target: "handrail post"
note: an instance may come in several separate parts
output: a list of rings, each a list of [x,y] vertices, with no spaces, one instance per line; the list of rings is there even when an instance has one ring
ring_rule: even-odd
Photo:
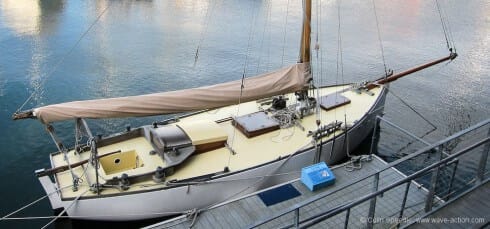
[[[433,201],[435,193],[436,186],[439,174],[439,165],[432,170],[431,184],[427,197],[425,205],[425,212],[428,212],[432,210],[433,205]]]
[[[376,202],[377,196],[373,196],[370,202],[369,212],[368,214],[367,227],[368,229],[372,229],[373,228],[373,224],[375,212]],[[373,189],[373,193],[378,191],[379,179],[380,174],[379,172],[374,175]]]
[[[348,208],[346,212],[346,218],[344,224],[344,228],[347,229],[350,216],[350,208]]]
[[[409,190],[412,180],[408,181],[407,181],[405,190],[403,199],[400,211],[399,218],[399,222],[397,228],[399,225],[402,221],[404,210],[408,196]]]
[[[459,162],[459,158],[458,160],[457,158],[452,162],[448,164],[454,163],[454,167],[452,173],[449,185],[447,193],[445,197],[446,202],[449,198],[451,194],[451,190],[453,185],[454,180],[458,166]]]
[[[477,172],[477,182],[480,183],[484,180],[485,172],[488,156],[488,154],[490,150],[490,142],[487,142],[485,145],[481,155]],[[490,127],[488,131],[487,137],[490,136]]]
[[[295,211],[295,220],[294,227],[297,229],[299,228],[299,208],[296,208]]]

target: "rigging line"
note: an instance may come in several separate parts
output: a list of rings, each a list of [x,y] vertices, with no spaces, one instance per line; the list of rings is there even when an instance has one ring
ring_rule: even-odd
[[[241,81],[240,90],[240,94],[238,100],[237,108],[235,117],[236,116],[238,116],[240,111],[241,99],[243,95],[243,90],[245,87],[244,83],[246,75],[251,46],[252,44],[253,38],[254,24],[255,26],[257,16],[256,15],[256,8],[258,7],[254,7],[252,2],[253,13],[252,11],[252,18],[253,16],[252,22],[250,26],[249,35],[246,53],[244,66]],[[234,125],[232,139],[231,146],[232,150],[234,145],[236,135],[237,123],[236,121]],[[231,151],[229,157],[228,161],[228,165],[229,165],[233,151]]]
[[[272,68],[271,65],[272,65],[270,56],[272,39],[272,31],[271,33],[272,27],[270,22],[272,21],[272,0],[270,4],[271,5],[269,11],[268,17],[269,25],[268,41],[267,56],[267,62],[265,71],[268,72]]]
[[[319,31],[320,27],[319,25],[320,21],[319,16],[320,18],[320,12],[319,1],[316,1],[316,42],[315,46],[316,54],[316,62],[318,67],[318,71],[315,71],[317,77],[315,78],[321,79],[321,63],[319,57],[319,52],[320,48],[319,43]],[[315,113],[316,115],[317,122],[321,122],[321,116],[320,118],[321,113],[319,104],[320,98],[319,88],[315,86],[314,91],[316,94],[316,100],[317,102],[315,103],[316,107]]]
[[[435,0],[437,8],[439,14],[442,27],[444,35],[446,42],[447,48],[451,50],[451,47],[448,36],[447,26],[444,19],[442,14],[440,5],[438,1],[439,0]]]
[[[322,86],[326,84],[326,77],[324,69],[324,54],[326,53],[321,50],[320,53],[320,85]],[[322,11],[323,5],[323,1],[320,1],[319,12],[320,17],[319,20],[319,27],[320,41],[322,41],[322,34],[323,25],[322,27],[323,15]],[[320,112],[320,120],[324,120],[325,118],[323,117],[327,115],[323,113],[325,112]],[[319,102],[318,100],[317,103]]]
[[[316,32],[316,42],[315,46],[317,62],[319,57],[318,52],[320,47],[319,46],[319,15],[320,15],[319,10],[319,1],[316,1]]]
[[[437,129],[437,126],[435,125],[426,118],[411,106],[399,96],[397,95],[393,92],[387,88],[387,91],[397,98],[399,100],[406,106],[421,118],[434,128]]]
[[[81,196],[88,192],[91,189],[88,189],[82,193],[78,196],[70,203],[68,207],[64,208],[64,210],[62,211],[54,218],[41,228],[41,229],[45,229],[46,228],[50,225],[66,212],[69,209],[79,200]]]
[[[286,44],[286,40],[287,28],[288,22],[289,8],[290,0],[287,1],[286,11],[285,22],[283,38],[282,56],[281,63],[281,67],[285,66],[284,65],[285,48]]]
[[[34,201],[6,215],[1,218],[0,217],[0,221],[8,220],[13,219],[8,217],[12,215],[13,215],[33,205],[55,193],[66,188],[68,188],[72,186],[73,185],[70,185],[63,187],[45,195]]]
[[[445,10],[443,6],[441,6],[441,11],[445,20],[446,26],[448,33],[450,42],[452,43],[452,47],[456,53],[456,46],[454,38],[451,27],[449,21],[449,19]]]
[[[388,75],[388,71],[387,69],[386,62],[384,52],[383,44],[382,42],[380,30],[379,25],[378,17],[376,7],[375,0],[372,0],[373,7],[374,11],[375,18],[377,30],[378,40],[379,40],[380,48],[382,56],[383,66],[384,64],[385,77],[389,76]]]
[[[339,73],[341,78],[343,86],[345,84],[343,68],[343,54],[342,45],[341,24],[341,0],[337,0],[337,4],[338,22],[338,39],[337,56],[336,77],[336,85],[338,85],[338,81],[339,75]],[[334,119],[337,120],[337,112],[334,112]],[[335,93],[335,100],[337,100],[338,94],[339,93]],[[344,114],[346,113],[345,106],[344,107]]]
[[[38,199],[18,209],[6,215],[1,218],[0,217],[0,221],[9,220],[10,220],[9,216],[13,215],[33,205],[49,196],[50,194],[46,195],[45,195]]]
[[[257,15],[256,8],[258,7],[254,7],[252,2],[253,13],[252,11],[252,22],[250,26],[249,35],[247,46],[247,49],[245,55],[245,60],[242,77],[242,90],[244,86],[243,83],[247,70],[249,62],[249,58],[251,54],[251,50],[252,42],[254,38],[253,34],[255,25],[257,20]]]
[[[201,32],[200,37],[196,50],[195,56],[194,63],[193,67],[195,68],[197,61],[199,57],[199,53],[201,45],[204,40],[204,36],[207,34],[209,22],[211,19],[211,15],[216,4],[217,0],[215,0],[212,5],[211,5],[206,8],[205,23],[203,30]]]
[[[105,13],[108,10],[112,3],[112,1],[109,1],[109,2],[104,10],[99,14],[95,20],[89,27],[79,38],[76,42],[66,54],[58,61],[50,72],[42,79],[40,84],[38,84],[38,86],[34,88],[34,90],[31,94],[17,110],[16,113],[19,113],[23,108],[34,96],[36,92],[40,89],[41,85],[43,85],[42,82],[46,81],[58,68],[64,61],[68,55],[69,56],[71,54],[81,41],[88,33],[100,19]]]
[[[50,124],[46,125],[46,129],[54,142],[56,143],[56,146],[59,152],[63,154],[63,158],[66,163],[67,163],[69,171],[72,177],[73,185],[73,189],[76,191],[79,178],[74,172],[70,163],[68,155],[68,151],[63,144],[60,144],[60,143],[55,135],[54,129]]]
[[[262,33],[262,37],[260,47],[260,49],[258,50],[262,51],[263,49],[263,45],[264,43],[266,30],[270,23],[271,5],[272,4],[271,1],[267,1],[266,4],[266,15],[267,15],[265,20],[264,27]],[[262,52],[259,56],[257,64],[257,69],[256,74],[258,75],[260,67],[260,65],[262,57]],[[270,44],[269,45],[270,47]]]

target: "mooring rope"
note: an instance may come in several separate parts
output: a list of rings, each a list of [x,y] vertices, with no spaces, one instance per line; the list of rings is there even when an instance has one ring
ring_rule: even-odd
[[[46,228],[54,222],[61,216],[77,202],[81,196],[88,192],[91,189],[88,189],[82,193],[75,198],[70,204],[68,207],[64,208],[64,210],[62,211],[55,217],[40,229],[44,229]]]
[[[87,217],[88,216],[76,215],[65,215],[57,216],[59,215],[53,216],[55,215],[51,216],[42,216],[20,217],[14,217],[4,219],[6,220],[10,220],[14,221],[21,220],[32,220],[51,219],[55,218],[58,219],[86,219]],[[157,212],[141,214],[131,214],[119,215],[97,215],[98,217],[109,218],[125,216],[123,217],[145,216],[153,216],[158,217],[164,215],[173,215],[184,214],[188,212],[189,211],[169,211],[167,212]]]
[[[9,220],[13,219],[8,217],[15,214],[33,205],[55,193],[64,189],[71,187],[73,185],[69,185],[64,187],[63,187],[45,195],[36,200],[31,202],[16,210],[6,215],[1,218],[0,217],[0,221]]]
[[[45,195],[40,198],[20,208],[6,215],[1,218],[0,217],[0,221],[8,220],[13,219],[8,217],[12,215],[13,215],[33,205],[49,196],[50,195]]]

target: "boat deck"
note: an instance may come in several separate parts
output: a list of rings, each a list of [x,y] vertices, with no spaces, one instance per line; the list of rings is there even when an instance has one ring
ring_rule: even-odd
[[[332,170],[336,177],[336,181],[334,185],[312,192],[298,179],[288,182],[301,194],[296,197],[267,207],[257,193],[232,201],[220,204],[199,213],[196,218],[183,216],[172,219],[146,227],[149,228],[189,228],[193,223],[193,228],[242,228],[252,225],[258,221],[268,218],[292,206],[299,205],[310,199],[325,196],[301,209],[300,219],[311,217],[335,206],[339,206],[373,191],[373,183],[371,179],[358,180],[362,178],[367,174],[375,172],[386,165],[384,161],[374,155],[371,161],[363,162],[361,167],[352,171],[348,171],[348,165],[336,166]],[[385,194],[382,198],[378,198],[378,203],[376,207],[376,215],[383,215],[396,214],[399,210],[397,206],[403,196],[404,188],[399,188]],[[350,211],[349,227],[358,228],[365,226],[368,218],[369,201]],[[421,188],[415,183],[411,183],[412,188],[409,189],[407,205],[414,206],[423,205],[427,191]],[[396,169],[392,168],[380,174],[379,181],[379,187],[383,187],[406,177]],[[278,228],[290,225],[294,222],[294,215],[289,213],[288,217],[282,217],[267,223],[262,227],[273,228]],[[339,225],[344,225],[345,214],[339,214],[334,219],[315,225],[321,228],[333,228]],[[416,208],[407,208],[404,214],[415,215],[422,215]]]
[[[264,109],[259,101],[252,101],[241,104],[239,109],[233,105],[180,118],[179,122],[169,125],[177,125],[184,129],[191,138],[193,144],[202,140],[202,136],[196,135],[196,131],[209,138],[210,128],[202,130],[195,127],[197,123],[205,121],[216,122],[216,127],[224,134],[226,142],[229,148],[224,146],[191,156],[172,175],[166,176],[167,180],[181,180],[218,173],[227,170],[231,172],[242,170],[272,161],[311,146],[312,138],[307,132],[317,130],[316,115],[309,115],[298,121],[296,125],[267,132],[255,137],[248,137],[235,127],[232,121],[232,117],[239,117],[256,113]],[[127,166],[122,168],[120,161],[124,161],[119,154],[106,160],[106,166],[99,171],[99,177],[103,180],[108,180],[126,174],[130,176],[154,172],[158,166],[165,167],[166,163],[157,155],[148,154],[154,149],[150,138],[141,133],[139,137],[110,144],[98,149],[99,155],[108,154],[121,149],[122,154],[134,151],[137,158],[129,162]],[[320,109],[319,116],[328,117],[323,120],[326,124],[341,120],[349,125],[353,125],[363,117],[375,104],[378,98],[382,93],[382,87],[371,89],[369,94],[356,92],[348,89],[348,85],[321,88],[318,92],[322,97],[342,91],[341,95],[350,99],[351,103],[328,110]],[[73,191],[67,188],[62,190],[62,197],[67,199],[75,198],[84,192],[83,197],[96,197],[97,193],[87,191],[95,182],[97,176],[92,166],[88,164],[74,168],[72,171],[68,170],[56,174],[56,179],[59,187],[66,187],[72,185],[73,181],[72,172],[80,178],[79,191]],[[133,185],[127,191],[116,188],[107,188],[101,191],[101,195],[114,195],[124,193],[145,191],[164,187],[164,184],[156,184],[150,179]],[[75,154],[71,150],[67,156],[69,163],[75,163],[89,159],[90,153]],[[67,165],[67,160],[63,154],[55,154],[51,159],[53,168]],[[285,95],[290,105],[294,104],[296,99],[293,93]],[[343,130],[337,129],[335,134],[323,137],[324,141],[341,134]],[[344,155],[335,155],[330,158],[334,162]],[[261,126],[262,123],[252,123]],[[263,105],[268,108],[271,105]],[[104,170],[108,167],[109,172]],[[350,116],[345,116],[346,112]]]

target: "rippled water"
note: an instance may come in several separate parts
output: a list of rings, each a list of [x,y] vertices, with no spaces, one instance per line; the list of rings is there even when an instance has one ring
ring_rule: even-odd
[[[212,0],[208,1],[186,0],[164,1],[68,1],[2,0],[0,5],[0,151],[3,157],[0,161],[1,202],[0,215],[4,215],[43,195],[43,191],[33,174],[33,170],[50,165],[46,154],[56,150],[43,128],[36,120],[12,122],[10,117],[32,93],[32,98],[23,108],[28,109],[37,106],[67,101],[133,95],[213,84],[241,78],[243,73],[250,76],[297,62],[301,13],[301,1],[270,1]],[[490,52],[490,2],[476,1],[440,1],[447,15],[460,57],[448,65],[444,64],[403,78],[392,85],[390,89],[438,127],[424,137],[428,141],[433,142],[489,117],[490,105],[490,69],[488,60]],[[317,84],[356,82],[379,77],[384,73],[372,1],[341,1],[341,20],[343,76],[337,73],[338,25],[337,5],[335,1],[324,1],[313,6],[313,44],[318,34],[321,53],[312,60]],[[376,0],[376,4],[386,63],[389,68],[401,70],[448,54],[437,9],[433,1]],[[387,118],[421,137],[432,128],[390,93],[385,108]],[[89,121],[95,133],[121,132],[127,124],[138,126],[164,117]],[[396,132],[384,129],[379,146],[380,154],[390,156],[407,143]],[[46,216],[52,214],[47,200],[17,216]],[[33,220],[26,222],[0,222],[0,227],[40,227],[49,220]],[[54,125],[65,141],[72,141],[73,123],[67,122]]]

